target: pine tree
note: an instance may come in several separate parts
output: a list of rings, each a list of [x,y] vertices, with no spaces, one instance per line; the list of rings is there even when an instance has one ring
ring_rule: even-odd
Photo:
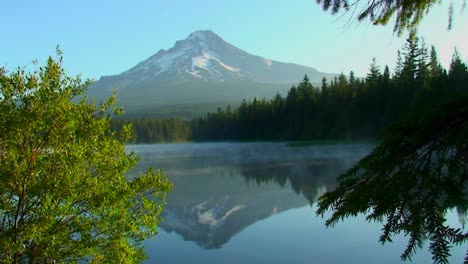
[[[354,71],[350,71],[349,76],[349,83],[351,86],[355,86],[354,85],[356,81],[355,75]]]
[[[418,46],[419,39],[414,30],[410,32],[410,33],[403,48],[405,58],[403,63],[402,76],[407,83],[412,83],[416,76],[418,64],[418,59],[420,55],[420,50]]]
[[[430,77],[435,78],[439,78],[442,73],[442,67],[439,61],[437,52],[434,46],[432,44],[430,54],[429,70],[430,72]]]
[[[381,76],[380,68],[379,67],[376,62],[376,58],[374,57],[372,60],[372,62],[369,69],[369,72],[366,78],[367,82],[375,82],[379,80]]]
[[[463,77],[466,73],[467,69],[467,67],[463,62],[461,59],[460,54],[456,48],[455,48],[450,65],[449,72],[449,77],[452,78],[459,78]]]
[[[468,93],[467,85],[468,81],[468,76],[467,67],[465,63],[461,60],[460,55],[456,47],[453,53],[448,75],[450,84],[450,88],[454,91],[455,96]]]
[[[297,92],[300,100],[311,100],[315,99],[315,97],[314,88],[309,79],[307,75],[305,75],[303,79],[299,84],[297,87]]]
[[[441,0],[393,0],[363,1],[368,3],[360,4],[359,0],[332,0],[316,0],[323,8],[326,11],[331,9],[332,14],[335,14],[342,10],[348,11],[352,8],[353,18],[356,11],[357,13],[356,20],[360,22],[365,20],[369,20],[371,24],[378,25],[386,25],[390,21],[395,21],[393,29],[396,34],[400,35],[407,29],[414,29],[435,3],[439,3]],[[453,2],[451,0],[448,15],[448,30],[452,27],[454,8]],[[356,10],[361,6],[362,10]],[[390,18],[396,18],[393,20]]]
[[[348,85],[348,80],[345,74],[341,73],[338,77],[338,86],[340,90],[345,90]]]
[[[402,75],[403,70],[404,66],[403,61],[402,59],[400,50],[399,49],[397,53],[397,57],[396,66],[394,72],[394,78],[399,79]]]
[[[421,42],[419,49],[419,54],[417,63],[418,65],[416,73],[416,78],[417,78],[419,82],[424,82],[429,76],[430,67],[429,69],[430,64],[428,50],[423,39]]]
[[[408,116],[402,121],[388,129],[381,144],[353,167],[338,178],[339,184],[337,188],[322,195],[319,200],[317,213],[322,214],[332,208],[333,214],[326,222],[326,226],[332,226],[345,218],[365,213],[367,221],[379,221],[386,220],[380,242],[384,243],[392,241],[392,236],[404,233],[409,239],[407,247],[401,256],[402,260],[410,260],[415,251],[427,240],[431,241],[429,248],[435,263],[449,264],[449,251],[453,244],[462,244],[468,242],[468,234],[463,230],[449,226],[444,216],[448,211],[456,207],[465,208],[468,201],[465,187],[468,181],[466,173],[468,169],[467,159],[468,155],[468,112],[467,97],[461,97],[452,102],[435,107],[423,109]]]

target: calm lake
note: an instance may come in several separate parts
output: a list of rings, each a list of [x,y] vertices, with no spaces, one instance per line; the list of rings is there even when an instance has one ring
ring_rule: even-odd
[[[164,212],[165,221],[160,224],[159,233],[156,237],[145,242],[148,257],[147,263],[401,263],[400,256],[408,241],[403,235],[395,238],[393,243],[382,245],[377,241],[383,224],[366,222],[363,217],[351,218],[338,224],[333,228],[325,228],[324,221],[330,215],[316,216],[316,201],[319,195],[336,186],[336,177],[372,150],[373,144],[326,145],[299,147],[292,147],[285,143],[189,143],[181,144],[132,145],[127,148],[136,152],[142,157],[136,170],[143,170],[149,167],[162,169],[174,185]],[[427,246],[413,257],[412,263],[432,263],[431,256],[426,250]],[[462,263],[466,246],[452,248],[452,263]],[[453,226],[461,227],[456,212],[447,214],[447,220]]]

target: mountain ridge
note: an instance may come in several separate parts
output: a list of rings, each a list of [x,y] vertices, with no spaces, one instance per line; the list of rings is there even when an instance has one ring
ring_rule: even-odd
[[[323,77],[332,78],[337,74],[322,73],[311,67],[290,63],[285,63],[254,55],[247,52],[227,42],[211,30],[201,30],[191,33],[186,39],[177,41],[169,50],[161,49],[153,55],[124,72],[114,75],[102,77],[91,85],[88,94],[99,99],[109,96],[113,90],[118,92],[118,103],[133,112],[144,111],[138,105],[151,105],[155,106],[185,104],[198,104],[220,102],[226,102],[239,103],[242,99],[265,98],[273,97],[276,93],[285,94],[293,84],[298,83],[306,73],[312,82],[319,83]]]

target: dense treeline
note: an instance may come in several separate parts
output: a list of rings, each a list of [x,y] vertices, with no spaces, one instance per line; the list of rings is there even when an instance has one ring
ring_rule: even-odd
[[[131,142],[134,143],[169,142],[176,142],[187,141],[191,139],[191,131],[190,124],[188,121],[176,118],[164,119],[154,119],[143,117],[144,118],[132,119],[116,119],[112,120],[113,129],[119,130],[124,124],[131,123],[134,131]]]
[[[440,103],[468,92],[468,71],[456,50],[448,72],[441,67],[435,48],[428,49],[422,40],[421,42],[413,32],[407,40],[402,51],[398,53],[397,64],[392,74],[387,66],[382,72],[374,59],[366,79],[357,79],[352,71],[348,76],[342,74],[329,82],[324,78],[321,87],[316,87],[311,84],[306,76],[296,87],[292,87],[285,98],[278,94],[271,100],[264,100],[243,101],[239,108],[235,110],[228,108],[192,121],[192,138],[197,141],[212,140],[293,140],[316,139],[363,139],[374,138],[380,129],[398,120],[407,112]]]
[[[210,113],[205,117],[186,121],[176,119],[160,120],[131,120],[136,130],[136,142],[179,141],[270,140],[348,139],[374,139],[380,129],[399,120],[408,112],[442,103],[468,93],[468,71],[459,54],[455,50],[448,72],[440,64],[436,50],[432,45],[430,49],[412,32],[406,42],[402,51],[397,53],[397,63],[392,74],[387,66],[381,71],[374,58],[371,64],[368,75],[362,79],[356,78],[352,71],[348,76],[342,74],[330,81],[323,79],[320,87],[312,85],[306,75],[297,86],[293,86],[285,97],[278,94],[271,100],[253,98],[252,102],[244,100],[236,110],[229,106],[225,109],[218,108],[218,112]]]

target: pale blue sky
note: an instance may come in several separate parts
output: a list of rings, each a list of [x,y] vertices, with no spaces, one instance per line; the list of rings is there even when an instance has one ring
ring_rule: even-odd
[[[392,33],[392,25],[377,27],[364,23],[347,27],[348,17],[333,16],[324,12],[315,0],[241,0],[231,1],[209,0],[177,0],[165,1],[135,0],[131,1],[117,0],[85,0],[81,1],[45,0],[40,1],[26,0],[7,0],[2,3],[0,54],[0,65],[12,69],[19,66],[31,66],[34,59],[44,62],[48,55],[54,55],[56,45],[60,45],[64,55],[64,65],[68,73],[74,75],[81,73],[85,77],[97,79],[103,75],[117,74],[128,69],[162,49],[169,49],[177,40],[184,39],[195,30],[210,29],[232,44],[250,53],[279,61],[296,63],[314,67],[320,71],[338,73],[353,70],[360,76],[365,76],[373,56],[379,65],[387,64],[393,69],[397,50],[403,45],[405,36],[399,38]],[[435,44],[444,66],[448,65],[455,46],[459,49],[465,61],[468,57],[468,9],[460,14],[461,0],[455,0],[456,10],[453,31],[447,31],[448,9],[444,0],[445,5],[436,6],[422,22],[420,33],[427,44]]]

